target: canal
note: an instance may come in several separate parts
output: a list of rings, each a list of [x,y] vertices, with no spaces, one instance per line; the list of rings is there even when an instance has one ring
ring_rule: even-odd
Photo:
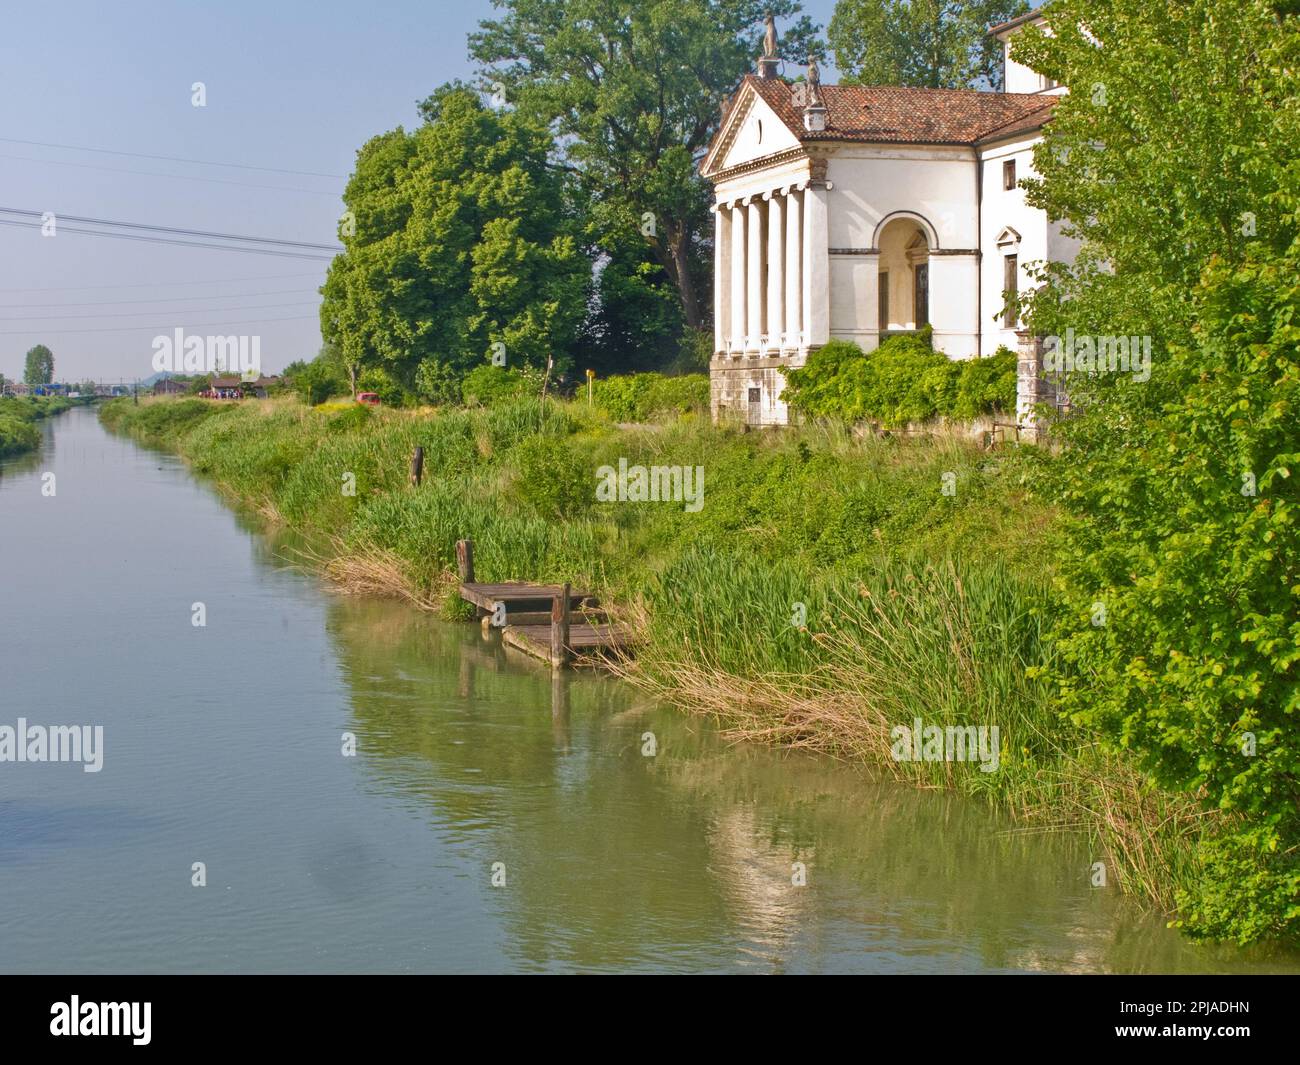
[[[482,638],[476,626],[448,624],[400,604],[337,597],[302,565],[293,541],[232,510],[178,461],[104,432],[91,409],[75,409],[46,423],[42,453],[0,463],[0,724],[103,726],[102,770],[91,774],[75,763],[0,762],[0,972],[419,972],[423,971],[1078,972],[1300,971],[1298,959],[1192,946],[1132,902],[1088,882],[1093,856],[1083,838],[1019,832],[978,805],[951,795],[910,790],[833,761],[733,744],[610,677],[575,675],[553,683],[548,672]]]

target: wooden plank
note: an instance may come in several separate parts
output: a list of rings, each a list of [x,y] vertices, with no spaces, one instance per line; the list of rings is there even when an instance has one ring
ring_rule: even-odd
[[[571,624],[568,647],[575,654],[591,654],[604,650],[614,650],[630,647],[635,641],[635,634],[628,625],[601,625]],[[540,625],[509,625],[502,629],[502,639],[508,645],[544,661],[550,661],[550,624]]]
[[[530,611],[535,612],[549,611],[554,597],[562,593],[563,585],[544,585],[521,582],[490,583],[462,582],[460,589],[461,598],[490,612],[498,601],[504,603],[508,612]],[[597,606],[599,601],[587,593],[570,591],[569,603],[572,609],[582,605]]]
[[[520,611],[508,610],[506,624],[518,626],[550,625],[550,611]],[[572,613],[572,624],[605,624],[611,620],[607,612],[598,608],[587,609],[576,605]],[[499,629],[505,626],[492,626]]]

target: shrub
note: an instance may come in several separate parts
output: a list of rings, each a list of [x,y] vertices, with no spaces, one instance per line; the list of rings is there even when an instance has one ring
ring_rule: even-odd
[[[312,405],[320,404],[336,394],[347,391],[347,384],[328,361],[317,359],[298,370],[293,379],[296,390],[305,403]]]
[[[959,364],[961,369],[952,416],[967,421],[994,412],[1014,412],[1016,405],[1018,355],[1003,345],[990,357],[966,360]]]
[[[1015,409],[1015,355],[1004,347],[987,359],[955,361],[931,348],[928,331],[886,338],[872,353],[865,353],[854,343],[836,339],[812,353],[804,367],[784,371],[787,381],[783,398],[800,413],[852,423],[872,418],[892,427],[939,417],[970,419],[999,410]]]
[[[593,389],[595,406],[617,422],[646,422],[657,416],[703,410],[709,407],[709,380],[706,374],[693,374],[676,377],[669,377],[654,373],[644,373],[611,377],[596,381]]]
[[[375,392],[383,404],[391,406],[402,406],[407,397],[406,390],[385,371],[378,368],[365,369],[359,376],[357,386],[358,392]]]
[[[415,377],[415,390],[420,399],[436,404],[452,404],[460,402],[462,393],[461,382],[457,373],[450,365],[432,358],[426,358],[417,367]],[[380,399],[384,399],[382,391]]]
[[[595,487],[594,466],[571,448],[565,438],[539,435],[526,438],[512,450],[510,457],[516,468],[515,494],[538,517],[548,520],[568,521],[581,515],[593,504]]]
[[[461,394],[465,404],[487,406],[505,399],[514,398],[540,391],[540,383],[535,383],[535,375],[521,370],[505,368],[483,363],[467,373],[461,383]]]
[[[1279,256],[1263,251],[1241,266],[1213,263],[1194,294],[1200,329],[1196,345],[1174,345],[1154,364],[1150,382],[1093,386],[1090,402],[1058,428],[1064,449],[1045,483],[1071,515],[1061,550],[1062,596],[1068,608],[1056,634],[1065,667],[1058,677],[1063,708],[1117,746],[1132,751],[1159,785],[1205,796],[1206,804],[1229,814],[1218,838],[1205,843],[1205,875],[1182,902],[1189,932],[1215,938],[1300,940],[1300,680],[1300,617],[1296,561],[1300,548],[1300,340],[1294,310],[1300,300],[1300,244]]]
[[[15,454],[35,449],[39,444],[41,437],[40,430],[30,421],[11,413],[0,413],[0,456]]]

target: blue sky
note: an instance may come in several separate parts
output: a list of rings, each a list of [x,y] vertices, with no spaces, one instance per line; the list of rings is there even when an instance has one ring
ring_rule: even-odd
[[[396,0],[360,4],[295,0],[55,2],[9,7],[0,89],[0,207],[322,243],[331,243],[355,149],[376,132],[418,124],[414,104],[447,79],[471,77],[465,36],[496,11],[487,0],[451,4]],[[0,374],[21,378],[24,352],[40,341],[54,350],[59,379],[129,380],[150,375],[153,337],[182,326],[187,332],[259,334],[264,367],[272,371],[317,351],[320,341],[316,312],[325,262],[164,245],[0,226]],[[339,176],[310,176],[47,147],[65,145]],[[805,0],[805,11],[825,26],[834,0]],[[191,85],[206,84],[206,107],[191,105]]]

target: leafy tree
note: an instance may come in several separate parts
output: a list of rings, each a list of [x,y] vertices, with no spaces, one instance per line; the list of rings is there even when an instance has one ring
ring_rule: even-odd
[[[343,229],[344,252],[331,265],[323,291],[322,334],[346,366],[380,368],[408,388],[414,388],[418,370],[428,382],[439,374],[429,364],[444,366],[441,377],[455,377],[500,351],[510,365],[544,365],[549,355],[564,363],[586,311],[591,266],[580,253],[565,195],[563,175],[547,165],[553,141],[546,129],[518,114],[493,111],[461,85],[446,85],[422,105],[428,121],[412,134],[400,128],[374,138],[362,148],[344,196],[356,230]]]
[[[901,85],[935,88],[1002,88],[1002,44],[987,33],[990,27],[1030,10],[1025,0],[838,0],[827,35],[844,83],[874,85]]]
[[[24,376],[24,382],[29,385],[38,385],[49,384],[53,382],[54,369],[54,356],[49,348],[42,344],[37,344],[26,353]]]
[[[293,386],[306,404],[316,405],[343,391],[347,386],[339,371],[337,363],[328,353],[322,353],[309,363],[297,363],[286,369],[286,375],[291,368]]]
[[[1076,411],[1056,428],[1062,452],[1049,462],[1047,484],[1067,513],[1059,563],[1058,683],[1063,710],[1115,746],[1129,750],[1159,785],[1192,792],[1220,814],[1201,843],[1202,874],[1198,888],[1181,899],[1182,921],[1194,935],[1250,940],[1300,937],[1300,508],[1300,283],[1300,178],[1295,161],[1300,44],[1294,19],[1262,0],[1062,0],[1047,9],[1052,36],[1027,31],[1014,54],[1070,86],[1035,157],[1041,180],[1031,182],[1030,200],[1065,222],[1084,244],[1074,267],[1050,267],[1026,307],[1038,333],[1152,337],[1151,379],[1070,376],[1066,381]]]
[[[591,368],[602,376],[612,373],[656,369],[670,362],[676,356],[685,327],[679,296],[660,264],[647,254],[645,242],[638,233],[614,230],[595,238],[604,248],[595,248],[594,295],[582,333],[583,368]]]
[[[489,91],[554,129],[563,149],[561,162],[575,174],[592,209],[589,218],[591,239],[610,255],[617,269],[609,280],[642,289],[647,302],[654,303],[653,278],[638,269],[638,261],[655,262],[676,292],[685,324],[694,329],[707,324],[706,300],[700,296],[709,275],[709,195],[696,168],[718,124],[722,101],[759,56],[764,12],[791,19],[801,7],[793,0],[502,0],[503,18],[486,21],[470,39],[471,55],[482,64],[482,77]],[[782,52],[787,62],[805,62],[816,30],[805,16],[784,27]],[[632,240],[643,243],[646,259],[626,257]]]

